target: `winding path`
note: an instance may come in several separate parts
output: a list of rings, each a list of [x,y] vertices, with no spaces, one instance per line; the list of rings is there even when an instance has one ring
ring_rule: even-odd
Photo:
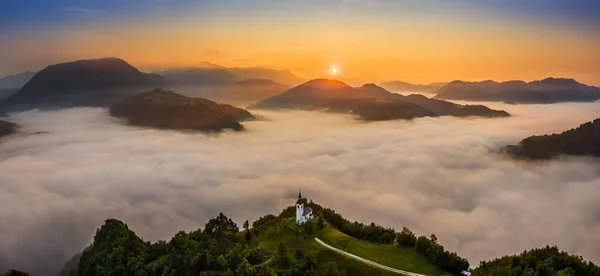
[[[364,263],[383,269],[392,272],[404,275],[411,276],[427,276],[425,275],[401,270],[389,267],[369,260],[365,259],[361,257],[336,248],[325,243],[318,238],[314,239],[320,244],[331,250],[340,254],[348,256],[348,257],[356,259]]]

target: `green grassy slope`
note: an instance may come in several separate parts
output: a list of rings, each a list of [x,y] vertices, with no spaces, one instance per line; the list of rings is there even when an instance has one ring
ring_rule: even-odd
[[[317,254],[319,270],[323,268],[330,262],[336,262],[340,268],[346,270],[347,275],[398,275],[398,274],[379,269],[331,251],[317,243],[313,238],[317,237],[329,244],[340,249],[387,266],[407,271],[429,275],[442,275],[443,271],[438,267],[430,263],[425,257],[421,255],[413,248],[407,248],[394,245],[378,244],[360,240],[345,234],[327,225],[324,229],[316,228],[312,236],[305,236],[302,232],[297,236],[292,230],[284,228],[283,224],[288,219],[279,219],[252,230],[257,233],[256,239],[261,247],[276,255],[280,241],[284,244],[290,258],[294,258],[295,251],[298,247],[306,254]]]

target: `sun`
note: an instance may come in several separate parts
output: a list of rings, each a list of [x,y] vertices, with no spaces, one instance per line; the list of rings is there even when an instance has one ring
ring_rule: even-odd
[[[336,75],[338,74],[338,69],[334,67],[335,68],[331,68],[331,75],[335,76]]]

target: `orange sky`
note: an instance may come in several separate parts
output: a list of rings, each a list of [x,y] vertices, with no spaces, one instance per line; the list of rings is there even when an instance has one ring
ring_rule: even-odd
[[[170,67],[191,66],[206,61],[227,66],[262,66],[289,70],[304,78],[326,77],[330,67],[335,64],[340,70],[339,78],[358,82],[401,80],[416,83],[427,83],[436,81],[493,79],[500,81],[514,79],[533,80],[548,77],[571,77],[588,84],[600,86],[600,37],[561,23],[548,27],[542,22],[517,21],[509,22],[500,18],[484,19],[485,15],[475,17],[429,18],[410,14],[401,18],[371,16],[319,15],[313,20],[309,17],[296,17],[292,14],[261,16],[244,16],[228,14],[213,14],[209,16],[197,17],[187,14],[163,15],[132,20],[128,19],[108,20],[93,18],[82,24],[48,28],[25,32],[6,32],[0,35],[0,39],[8,42],[8,51],[0,52],[0,59],[5,65],[0,70],[0,75],[27,70],[39,70],[48,64],[78,59],[114,56],[122,58],[139,68],[148,71]]]

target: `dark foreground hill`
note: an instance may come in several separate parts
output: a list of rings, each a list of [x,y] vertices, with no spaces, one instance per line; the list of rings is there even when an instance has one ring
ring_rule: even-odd
[[[569,255],[567,252],[561,251],[555,245],[554,247],[546,246],[547,247],[525,251],[517,255],[505,256],[489,261],[482,261],[478,267],[473,270],[473,276],[504,275],[521,275],[526,276],[545,275],[596,276],[600,276],[600,268],[592,263],[584,261],[580,256]]]
[[[416,94],[405,96],[393,93],[373,84],[367,84],[357,88],[348,85],[340,81],[325,79],[316,79],[295,87],[283,93],[264,100],[250,107],[253,108],[276,109],[296,109],[323,110],[354,114],[365,120],[409,119],[428,116],[452,116],[465,117],[470,116],[493,117],[502,117],[509,116],[508,112],[493,110],[481,105],[460,105],[445,101],[432,99]]]
[[[277,215],[264,215],[253,223],[245,222],[243,229],[222,213],[208,221],[204,228],[188,232],[180,231],[167,241],[149,242],[142,239],[123,222],[115,219],[109,219],[97,230],[92,243],[66,263],[61,271],[62,275],[213,275],[268,276],[279,275],[345,275],[352,276],[373,275],[390,276],[398,274],[375,267],[332,251],[315,241],[315,237],[336,248],[389,267],[426,275],[460,275],[461,271],[469,267],[467,260],[445,249],[435,235],[418,237],[405,226],[400,232],[373,223],[367,224],[349,221],[333,210],[303,199],[303,203],[311,207],[316,218],[301,226],[294,223],[295,206],[290,206]],[[517,256],[507,256],[489,261],[484,261],[472,271],[474,275],[571,275],[600,276],[600,268],[578,256],[569,255],[555,247],[545,247],[524,252]]]
[[[576,128],[558,134],[535,136],[528,137],[516,145],[510,145],[504,148],[505,151],[516,158],[539,159],[547,159],[561,155],[590,156],[600,157],[600,118],[593,121],[585,123]]]
[[[180,95],[173,92],[160,89],[156,89],[152,91],[132,96],[115,104],[110,107],[110,114],[115,117],[124,118],[132,125],[165,129],[184,129],[210,131],[216,131],[224,129],[242,130],[243,128],[239,121],[255,119],[255,117],[247,111],[230,105],[224,105],[208,100],[201,98],[191,98]]]
[[[0,102],[0,106],[4,106],[7,109],[30,108],[49,108],[71,106],[106,106],[115,101],[133,93],[153,88],[163,82],[160,76],[146,74],[141,72],[123,60],[115,58],[103,58],[105,59],[82,60],[48,66],[36,74],[18,91]]]
[[[477,101],[497,101],[513,103],[546,103],[569,102],[586,102],[600,100],[600,88],[584,85],[572,79],[558,78],[547,78],[543,80],[534,81],[527,83],[523,81],[518,81],[496,82],[491,80],[479,82],[472,82],[454,81],[439,89],[435,98],[442,99]]]

